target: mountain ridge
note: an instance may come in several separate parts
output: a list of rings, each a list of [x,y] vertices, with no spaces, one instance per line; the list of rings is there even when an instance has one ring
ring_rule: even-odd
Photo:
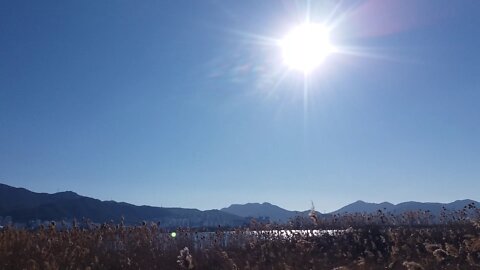
[[[244,217],[263,218],[267,218],[273,222],[285,222],[294,217],[303,214],[298,211],[291,211],[272,204],[267,202],[263,203],[255,203],[237,204],[233,204],[227,207],[220,209],[221,211],[233,214],[239,216]]]
[[[233,204],[219,210],[215,209],[202,211],[197,209],[189,208],[171,207],[167,208],[144,205],[139,206],[124,202],[104,201],[80,195],[72,191],[67,191],[50,194],[34,192],[24,188],[13,187],[0,183],[0,217],[11,217],[14,222],[28,223],[34,220],[68,220],[86,218],[96,222],[107,222],[111,221],[118,222],[122,219],[127,223],[134,224],[145,220],[159,222],[167,226],[231,226],[246,224],[253,218],[273,222],[284,223],[298,216],[307,217],[311,210],[301,211],[288,210],[267,202],[257,203]],[[438,216],[443,210],[452,211],[460,210],[469,204],[480,204],[472,199],[454,200],[449,203],[408,201],[395,204],[388,202],[375,203],[358,200],[339,209],[328,213],[323,213],[316,212],[318,217],[328,217],[336,214],[357,213],[373,213],[379,210],[396,214],[417,210],[428,211],[432,214]]]
[[[249,221],[244,218],[217,210],[210,210],[202,211],[197,209],[179,208],[168,208],[148,206],[138,206],[124,202],[104,201],[80,195],[70,191],[50,194],[46,193],[36,193],[23,188],[12,187],[4,184],[0,184],[0,217],[9,217],[13,222],[22,224],[35,223],[40,223],[43,221],[83,219],[87,219],[97,223],[109,222],[111,221],[118,222],[123,221],[128,224],[136,224],[143,221],[150,221],[159,222],[167,227],[183,226],[198,227],[237,226],[244,224]]]
[[[456,200],[452,202],[447,203],[431,202],[424,202],[410,201],[402,202],[395,204],[388,202],[376,203],[372,203],[359,200],[353,203],[347,205],[337,210],[330,212],[330,214],[357,213],[372,213],[380,210],[396,214],[400,214],[409,211],[415,211],[419,210],[424,211],[428,211],[432,214],[438,216],[443,209],[450,211],[455,211],[460,210],[469,204],[479,204],[478,202],[470,199],[465,199],[461,200]]]
[[[469,204],[472,203],[480,205],[478,202],[470,199],[464,199],[462,200],[456,200],[450,203],[428,202],[424,202],[408,201],[395,204],[388,202],[375,203],[359,200],[331,212],[325,213],[321,213],[317,212],[317,216],[329,216],[337,214],[365,213],[369,214],[377,212],[379,210],[386,212],[390,212],[394,214],[400,214],[411,211],[428,211],[435,216],[439,216],[442,210],[444,209],[448,211],[457,211],[462,209]],[[221,210],[244,217],[252,217],[256,218],[263,217],[269,217],[268,210],[269,205],[261,210],[259,207],[265,204],[256,204],[249,203],[245,204],[234,204]],[[311,211],[291,211],[281,208],[284,217],[306,216]],[[270,215],[272,221],[279,219],[278,215]],[[256,205],[256,209],[252,209],[252,205]]]

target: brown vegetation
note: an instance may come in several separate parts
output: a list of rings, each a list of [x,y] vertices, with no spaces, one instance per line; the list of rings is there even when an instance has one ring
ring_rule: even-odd
[[[308,220],[299,218],[284,226],[280,226],[252,223],[250,227],[233,230],[226,230],[219,228],[213,232],[203,232],[190,229],[177,229],[175,238],[169,232],[155,224],[144,223],[140,226],[130,227],[114,224],[95,225],[87,223],[69,228],[53,223],[48,227],[43,227],[37,230],[6,228],[0,231],[0,269],[270,269],[473,269],[480,269],[480,226],[477,220],[463,215],[453,217],[455,213],[441,224],[430,224],[424,213],[412,213],[398,218],[379,212],[374,215],[345,215],[322,219],[310,215]],[[329,233],[315,234],[313,229],[333,229]],[[303,234],[296,229],[304,229]]]

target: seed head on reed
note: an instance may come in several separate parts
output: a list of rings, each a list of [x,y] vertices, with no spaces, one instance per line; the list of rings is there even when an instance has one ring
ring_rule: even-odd
[[[188,247],[183,248],[185,249],[180,250],[180,254],[181,255],[177,256],[177,261],[178,265],[183,269],[194,269],[193,258],[189,251]]]
[[[446,259],[448,257],[448,253],[444,250],[442,249],[438,249],[434,251],[433,254],[438,261],[442,261]]]
[[[311,208],[308,215],[309,217],[315,225],[318,225],[319,222],[313,201],[311,203]]]
[[[425,249],[430,253],[432,253],[436,250],[441,248],[443,247],[439,244],[433,244],[425,243],[427,244],[423,244],[425,245]]]
[[[407,270],[424,270],[424,267],[422,266],[418,263],[411,261],[404,261],[403,264],[403,266],[407,268]]]

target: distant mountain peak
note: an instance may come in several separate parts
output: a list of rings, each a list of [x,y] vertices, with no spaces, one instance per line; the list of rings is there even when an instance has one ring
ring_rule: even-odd
[[[349,205],[358,204],[362,204],[373,205],[371,204],[380,205],[395,205],[391,203],[386,201],[379,203],[367,202],[363,200],[358,200],[354,202]]]
[[[237,204],[233,204],[228,207],[220,209],[221,211],[233,214],[238,216],[245,217],[262,218],[266,218],[273,222],[285,222],[297,216],[306,214],[304,212],[294,211],[290,211],[268,202],[264,202],[262,203],[253,203]]]
[[[352,213],[372,213],[379,210],[385,210],[389,212],[396,213],[402,213],[408,211],[427,210],[436,215],[440,214],[442,207],[453,210],[458,210],[471,203],[478,203],[475,201],[467,199],[463,200],[457,200],[453,202],[449,203],[420,202],[412,201],[408,201],[396,204],[393,204],[389,202],[373,203],[365,202],[361,200],[357,200],[356,202],[349,204],[335,211],[331,212],[331,214]]]
[[[201,211],[196,209],[174,208],[164,208],[148,206],[138,206],[126,203],[118,203],[114,201],[104,201],[79,195],[71,191],[58,192],[53,194],[32,192],[26,189],[12,187],[4,184],[0,184],[0,217],[10,217],[13,222],[24,224],[41,221],[61,220],[68,221],[70,220],[86,218],[94,222],[109,222],[110,220],[119,221],[123,216],[126,224],[134,224],[144,220],[153,221],[160,221],[163,226],[173,227],[184,226],[196,227],[237,226],[245,224],[247,219],[217,210],[213,211]]]
[[[60,195],[75,196],[80,196],[80,195],[72,191],[61,191],[63,192],[58,192],[51,194],[54,195]]]
[[[138,206],[122,202],[104,201],[79,195],[72,191],[65,191],[52,194],[33,192],[23,188],[13,187],[0,183],[0,216],[5,217],[10,216],[16,222],[29,222],[33,220],[60,220],[86,217],[95,222],[103,222],[118,219],[123,216],[127,222],[133,223],[143,220],[160,221],[167,226],[197,226],[238,225],[247,222],[246,217],[261,218],[268,219],[273,222],[285,222],[297,216],[307,217],[310,211],[290,211],[268,202],[258,203],[234,204],[220,210],[213,210],[201,211],[196,209],[176,208],[167,208],[147,206]],[[472,203],[479,205],[477,201],[466,199],[446,203],[422,202],[409,201],[395,204],[388,202],[374,203],[358,200],[329,214],[356,213],[372,213],[380,210],[398,214],[408,211],[428,210],[433,215],[438,215],[445,209],[449,211],[460,210]]]

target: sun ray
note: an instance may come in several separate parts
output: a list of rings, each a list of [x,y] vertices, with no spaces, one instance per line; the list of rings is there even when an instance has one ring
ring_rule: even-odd
[[[348,47],[345,46],[341,47],[337,47],[335,53],[342,55],[346,55],[363,58],[380,60],[394,62],[414,62],[416,61],[407,60],[403,58],[397,57],[393,57],[391,52],[382,52],[382,50],[378,48],[358,47]]]
[[[276,46],[277,43],[278,45],[279,39],[271,36],[262,35],[251,32],[248,32],[235,29],[230,29],[220,28],[223,30],[238,37],[244,38],[240,41],[244,43],[263,45],[272,46]]]
[[[308,132],[308,119],[309,99],[309,75],[308,73],[304,73],[303,80],[303,122],[304,136],[307,136]],[[306,137],[304,137],[304,143],[306,143]]]
[[[276,80],[276,81],[273,86],[269,92],[269,95],[272,95],[278,88],[282,83],[290,71],[289,69],[283,69],[280,73],[280,74]]]

